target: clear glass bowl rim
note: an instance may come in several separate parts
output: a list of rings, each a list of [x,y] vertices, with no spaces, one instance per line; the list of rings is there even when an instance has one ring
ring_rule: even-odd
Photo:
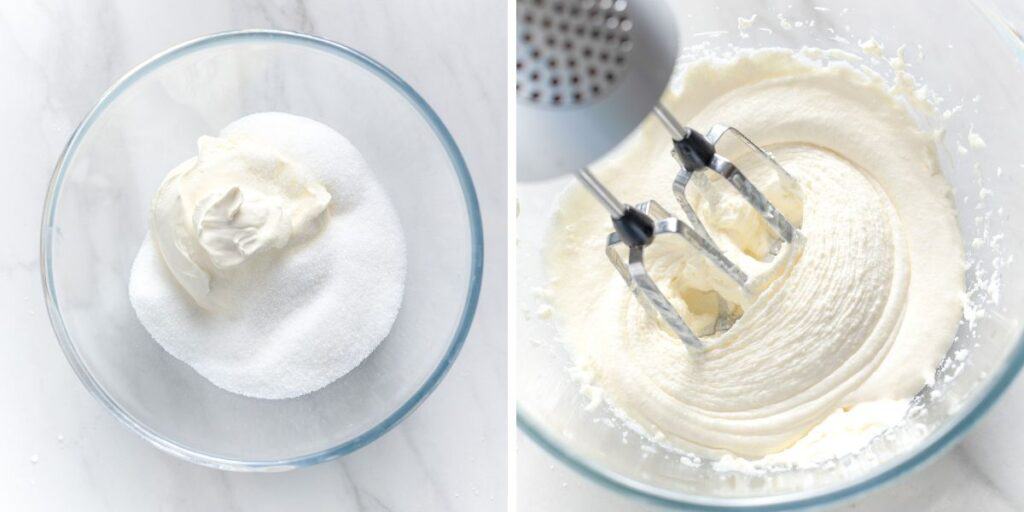
[[[672,492],[636,481],[600,467],[562,444],[542,426],[531,418],[529,413],[517,404],[516,417],[518,427],[532,440],[563,463],[606,488],[648,502],[673,508],[718,511],[755,510],[763,511],[790,510],[833,505],[883,485],[891,483],[952,446],[984,415],[1006,390],[1024,365],[1024,335],[1017,340],[1001,367],[969,403],[964,404],[957,417],[935,432],[931,439],[896,457],[871,473],[844,483],[812,491],[757,497],[715,497]],[[1024,40],[1004,17],[992,9],[972,0],[971,4],[992,24],[994,30],[1009,44],[1019,60],[1024,63]]]
[[[40,258],[43,287],[48,315],[59,344],[72,368],[85,387],[120,421],[143,438],[162,450],[194,463],[220,469],[247,471],[281,470],[314,465],[352,452],[370,443],[395,426],[419,405],[436,387],[456,358],[465,341],[475,313],[480,292],[483,267],[483,240],[481,216],[475,189],[465,161],[454,139],[440,118],[420,95],[399,76],[367,55],[337,42],[306,34],[277,30],[254,29],[218,33],[199,37],[162,51],[129,71],[115,82],[102,96],[73,132],[58,160],[47,190],[43,212],[40,240]],[[392,413],[362,434],[339,445],[313,453],[278,460],[249,460],[231,459],[200,452],[158,434],[132,416],[109,395],[85,366],[64,324],[58,303],[52,268],[52,237],[57,204],[68,165],[91,126],[110,104],[142,77],[174,60],[211,47],[242,42],[268,42],[298,45],[348,60],[380,79],[404,97],[430,127],[446,152],[460,184],[468,218],[471,243],[471,261],[468,287],[459,322],[447,350],[421,387]]]

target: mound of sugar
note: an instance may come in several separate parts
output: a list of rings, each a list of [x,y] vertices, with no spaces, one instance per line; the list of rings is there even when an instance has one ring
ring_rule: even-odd
[[[385,192],[356,148],[338,132],[314,120],[283,113],[258,113],[236,120],[221,131],[221,137],[242,136],[271,147],[307,167],[332,196],[324,229],[314,240],[265,255],[255,270],[242,273],[225,283],[229,305],[225,311],[210,312],[199,307],[172,276],[150,237],[144,241],[132,268],[129,286],[130,300],[142,325],[165,350],[223,389],[255,398],[276,399],[296,397],[320,389],[357,367],[390,332],[402,301],[406,269],[405,241],[397,215]]]

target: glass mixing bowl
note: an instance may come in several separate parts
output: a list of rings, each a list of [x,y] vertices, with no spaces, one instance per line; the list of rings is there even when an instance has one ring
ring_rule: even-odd
[[[758,474],[717,472],[710,461],[693,458],[658,445],[625,428],[604,405],[592,411],[567,371],[573,362],[548,321],[538,321],[536,287],[545,285],[540,254],[546,215],[555,196],[569,182],[519,185],[518,303],[522,312],[517,320],[517,409],[519,427],[563,462],[612,489],[667,505],[725,510],[752,508],[763,510],[789,509],[831,503],[890,481],[950,446],[991,406],[1024,364],[1021,318],[1024,313],[1024,274],[1019,263],[1024,257],[1024,201],[1020,201],[1024,147],[1018,141],[1024,109],[1024,43],[990,4],[923,0],[910,2],[674,2],[676,20],[682,34],[682,63],[707,52],[717,54],[735,47],[838,48],[864,55],[858,43],[873,37],[885,46],[888,58],[903,44],[909,72],[944,99],[941,108],[950,111],[939,140],[941,165],[954,190],[968,263],[965,317],[947,357],[938,370],[935,384],[921,391],[903,422],[872,441],[863,451],[813,469],[768,471]],[[860,62],[891,78],[894,72],[885,61],[866,58]],[[971,129],[984,138],[987,148],[966,150]],[[738,30],[738,18],[758,15],[750,29]]]
[[[445,126],[422,98],[398,76],[365,55],[337,43],[305,35],[274,31],[242,31],[204,37],[164,51],[125,75],[103,97],[75,131],[57,165],[46,199],[41,236],[42,271],[50,319],[64,352],[83,383],[119,420],[157,447],[195,463],[224,469],[267,470],[295,468],[332,459],[369,443],[394,426],[432,391],[460,351],[471,322],[479,292],[482,267],[481,221],[474,189],[461,154]],[[343,134],[361,151],[396,206],[409,247],[405,297],[392,332],[360,366],[327,387],[303,397],[284,400],[255,400],[222,390],[164,351],[141,326],[127,298],[130,267],[146,234],[149,202],[167,171],[195,154],[198,135],[215,133],[234,119],[259,111],[283,111],[319,120]]]

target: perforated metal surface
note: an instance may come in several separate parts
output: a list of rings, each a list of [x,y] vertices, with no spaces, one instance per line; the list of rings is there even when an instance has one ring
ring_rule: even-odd
[[[633,25],[627,0],[517,0],[517,95],[520,100],[555,108],[586,104],[600,98],[613,90],[622,78],[634,43],[631,36]]]
[[[517,148],[517,175],[521,180],[536,181],[573,172],[595,161],[618,144],[649,114],[665,89],[676,59],[679,39],[670,7],[663,0],[517,0]]]

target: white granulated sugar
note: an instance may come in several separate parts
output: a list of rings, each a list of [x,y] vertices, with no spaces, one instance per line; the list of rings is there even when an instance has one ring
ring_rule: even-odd
[[[146,238],[133,265],[129,288],[131,302],[142,324],[163,348],[218,386],[229,391],[256,398],[275,399],[297,397],[322,388],[357,367],[390,332],[402,301],[406,269],[405,242],[397,214],[386,194],[355,147],[335,130],[310,119],[283,113],[259,113],[242,118],[222,129],[220,137],[243,136],[278,150],[284,157],[303,164],[332,196],[322,232],[310,241],[261,255],[252,268],[220,285],[229,303],[225,310],[210,311],[200,308],[171,275],[150,237]]]

